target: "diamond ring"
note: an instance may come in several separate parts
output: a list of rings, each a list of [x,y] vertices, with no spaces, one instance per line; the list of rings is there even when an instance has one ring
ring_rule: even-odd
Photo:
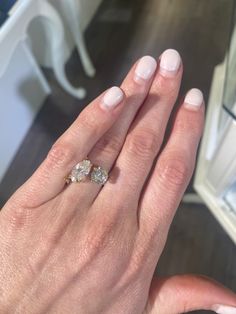
[[[86,159],[74,166],[71,172],[67,178],[66,177],[66,182],[67,184],[72,183],[81,182],[85,180],[86,178],[90,176],[90,180],[100,185],[104,185],[107,181],[109,177],[108,172],[101,167],[99,166],[94,166],[90,160]]]

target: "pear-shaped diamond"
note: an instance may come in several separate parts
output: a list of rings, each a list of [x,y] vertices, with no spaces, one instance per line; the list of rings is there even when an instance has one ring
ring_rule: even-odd
[[[88,160],[83,160],[74,167],[71,172],[70,177],[71,182],[80,182],[86,178],[89,174],[91,170],[92,166],[92,163]]]

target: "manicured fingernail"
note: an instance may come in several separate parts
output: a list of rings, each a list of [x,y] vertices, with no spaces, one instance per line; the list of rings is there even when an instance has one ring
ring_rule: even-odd
[[[184,102],[185,107],[186,107],[191,110],[198,110],[203,103],[204,99],[203,94],[199,89],[193,88],[195,89],[191,89],[186,95]]]
[[[124,94],[122,90],[118,87],[113,87],[109,89],[104,96],[103,100],[101,103],[101,107],[107,110],[113,109],[114,108],[121,103],[124,97]]]
[[[236,307],[227,306],[221,305],[216,305],[214,306],[213,306],[212,310],[214,311],[218,314],[236,314]]]
[[[176,50],[172,49],[167,49],[169,50],[164,51],[162,55],[161,54],[160,65],[160,71],[163,76],[175,76],[178,71],[180,67],[181,63],[181,58],[179,54]]]
[[[141,58],[136,68],[135,73],[134,80],[139,83],[143,81],[147,81],[152,77],[155,72],[157,67],[157,63],[155,59],[153,57],[149,56],[145,56]]]

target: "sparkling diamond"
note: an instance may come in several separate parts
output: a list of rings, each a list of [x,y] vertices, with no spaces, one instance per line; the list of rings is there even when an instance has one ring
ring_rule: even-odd
[[[105,170],[100,167],[94,167],[92,172],[91,175],[91,180],[96,183],[102,185],[103,185],[107,182],[108,178],[108,174],[106,170]]]
[[[91,170],[92,166],[91,162],[88,160],[83,160],[83,161],[77,164],[72,170],[70,176],[70,180],[73,182],[80,182],[88,176]]]

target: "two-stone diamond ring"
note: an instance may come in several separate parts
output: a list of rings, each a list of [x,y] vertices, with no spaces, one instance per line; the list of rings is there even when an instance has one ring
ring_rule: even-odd
[[[104,185],[107,181],[109,176],[108,177],[108,172],[101,167],[99,166],[94,166],[90,160],[86,159],[74,166],[71,172],[66,179],[66,184],[72,183],[81,182],[85,180],[85,179],[89,177],[91,181],[96,183],[100,185]]]

